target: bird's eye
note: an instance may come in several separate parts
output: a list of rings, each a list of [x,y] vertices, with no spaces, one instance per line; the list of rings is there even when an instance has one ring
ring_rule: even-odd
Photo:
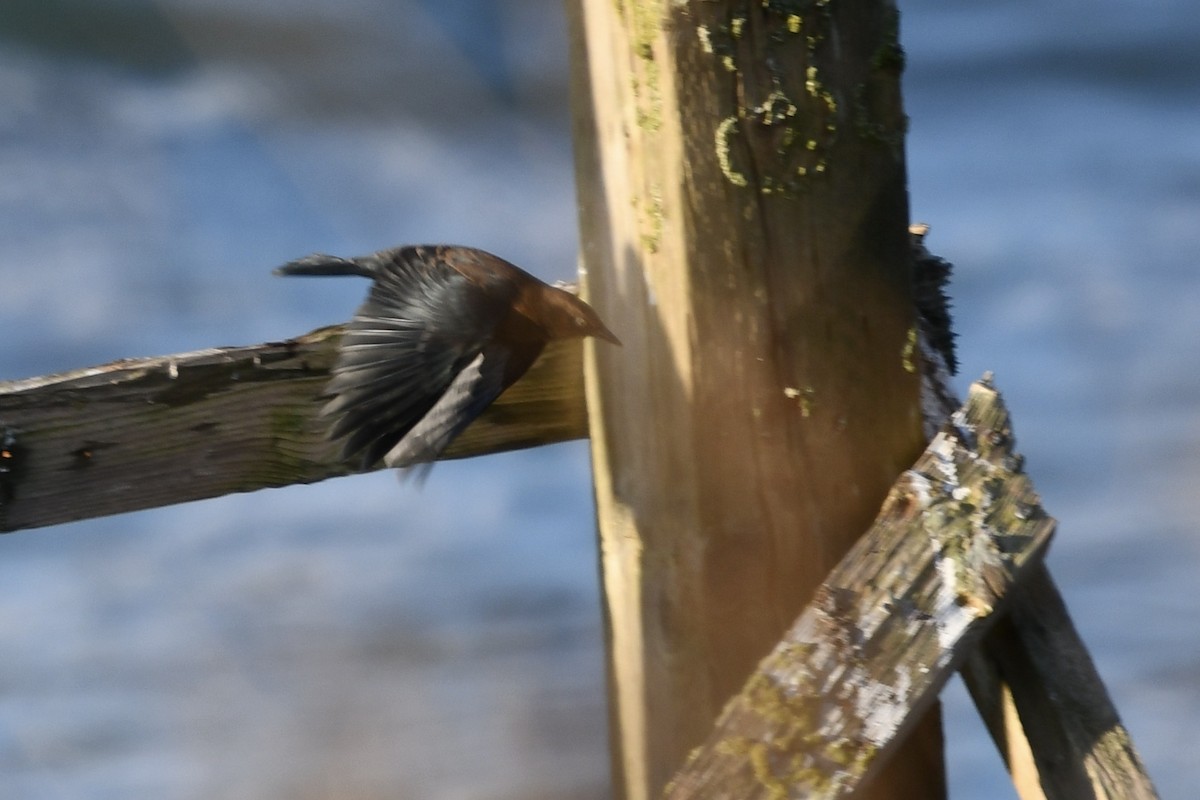
[[[576,316],[574,319],[576,326],[581,328],[587,326],[587,320],[582,317]]]

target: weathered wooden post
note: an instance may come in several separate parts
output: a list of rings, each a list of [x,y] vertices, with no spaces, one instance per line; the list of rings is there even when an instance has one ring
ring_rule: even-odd
[[[619,794],[633,799],[655,795],[810,597],[820,581],[871,522],[893,480],[922,450],[908,258],[908,223],[897,11],[891,0],[784,2],[581,0],[570,2],[575,126],[585,294],[626,344],[622,350],[589,351],[586,370],[610,654],[614,771]],[[876,786],[881,797],[936,797],[943,793],[939,724],[934,714]]]

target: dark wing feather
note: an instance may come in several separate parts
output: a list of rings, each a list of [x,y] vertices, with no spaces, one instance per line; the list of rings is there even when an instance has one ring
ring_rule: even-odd
[[[503,283],[482,287],[446,264],[437,248],[407,247],[360,259],[369,263],[375,279],[368,298],[348,325],[327,391],[332,398],[321,413],[334,419],[330,433],[335,438],[346,437],[342,456],[348,460],[360,455],[363,468],[369,467],[401,441],[431,411],[464,370],[477,360],[511,305],[516,290],[508,291]],[[474,409],[477,401],[467,403],[463,409]]]
[[[433,463],[453,440],[485,410],[500,394],[536,360],[542,349],[540,344],[509,345],[493,341],[478,356],[460,372],[443,395],[418,423],[385,456],[385,464],[390,467],[405,468],[416,467],[418,479],[423,478]]]
[[[505,388],[504,375],[512,352],[503,345],[493,344],[488,346],[457,374],[445,392],[420,420],[385,456],[385,464],[389,467],[405,467],[434,461],[452,440],[494,401]]]

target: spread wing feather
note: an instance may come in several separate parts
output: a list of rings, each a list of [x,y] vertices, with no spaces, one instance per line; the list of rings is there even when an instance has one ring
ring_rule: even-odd
[[[330,433],[335,438],[345,437],[343,458],[360,458],[365,469],[388,453],[388,466],[403,466],[437,456],[450,440],[502,391],[506,348],[497,344],[488,349],[492,334],[511,304],[515,290],[506,291],[503,285],[481,286],[448,265],[437,248],[405,247],[354,260],[375,279],[369,295],[349,324],[326,392],[331,398],[321,413],[334,419]],[[418,436],[409,446],[402,445],[413,432]]]
[[[419,421],[385,456],[386,466],[401,468],[434,461],[446,447],[465,427],[488,407],[504,389],[504,375],[511,352],[507,347],[494,345],[487,347],[456,375],[448,388]]]

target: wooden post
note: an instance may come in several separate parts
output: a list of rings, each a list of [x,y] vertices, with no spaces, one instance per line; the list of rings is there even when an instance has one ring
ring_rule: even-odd
[[[690,749],[705,739],[717,714],[808,601],[816,587],[873,519],[891,484],[922,450],[910,282],[897,11],[889,0],[837,3],[582,0],[569,2],[584,292],[626,345],[622,349],[584,351],[608,632],[615,785],[625,798],[646,798],[659,792]],[[935,715],[894,762],[905,771],[876,782],[891,797],[936,797],[943,793],[939,726]]]

